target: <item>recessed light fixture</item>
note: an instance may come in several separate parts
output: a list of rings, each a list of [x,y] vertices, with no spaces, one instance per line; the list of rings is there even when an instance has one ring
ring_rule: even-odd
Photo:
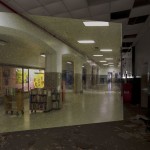
[[[113,60],[113,58],[104,58],[107,60]]]
[[[113,50],[111,49],[100,49],[100,51],[107,52],[109,52]]]
[[[72,62],[67,62],[68,64],[72,64]]]
[[[107,66],[109,64],[104,64],[102,65]]]
[[[108,62],[106,61],[99,61],[102,62]]]
[[[109,22],[97,21],[86,21],[82,23],[86,26],[109,26]]]
[[[40,56],[45,57],[46,57],[45,53],[41,53]]]
[[[95,57],[100,57],[104,55],[102,55],[92,55]]]
[[[85,44],[91,44],[96,42],[93,40],[79,40],[78,43]]]
[[[108,66],[113,67],[115,65],[110,65]]]

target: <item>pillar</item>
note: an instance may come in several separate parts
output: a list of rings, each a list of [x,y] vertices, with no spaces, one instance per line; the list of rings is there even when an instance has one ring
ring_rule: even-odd
[[[96,66],[92,66],[92,86],[96,86],[96,82],[97,74],[97,67]]]
[[[86,87],[84,88],[88,89],[92,88],[91,87],[92,80],[91,82],[92,75],[92,68],[90,64],[89,63],[85,65],[86,69]]]
[[[100,67],[97,67],[97,84],[100,84]]]
[[[80,60],[76,60],[75,62],[74,60],[74,92],[77,93],[81,93],[83,91],[82,84],[82,64],[83,64]]]
[[[50,53],[46,54],[45,69],[45,88],[51,89],[55,89],[54,88],[58,90],[60,90],[62,77],[62,54],[60,53],[54,52],[56,53],[48,54]]]

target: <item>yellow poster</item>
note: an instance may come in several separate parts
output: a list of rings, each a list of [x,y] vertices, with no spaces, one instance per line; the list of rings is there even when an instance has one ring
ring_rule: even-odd
[[[43,88],[44,86],[44,74],[42,74],[38,73],[40,74],[35,74],[34,77],[34,87],[37,88]]]
[[[16,69],[16,80],[17,84],[22,84],[22,69]]]
[[[28,83],[28,70],[24,70],[24,83]]]

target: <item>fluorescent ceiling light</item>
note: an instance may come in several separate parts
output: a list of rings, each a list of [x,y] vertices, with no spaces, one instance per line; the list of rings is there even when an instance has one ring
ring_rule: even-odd
[[[72,62],[67,62],[68,64],[72,64]]]
[[[108,22],[98,21],[86,21],[82,23],[86,26],[109,26],[109,23]]]
[[[111,49],[100,49],[100,51],[107,52],[109,52],[113,50]]]
[[[90,43],[88,44],[95,43],[95,41],[93,40],[79,40],[78,43],[86,44]]]
[[[109,65],[113,65],[115,63],[108,63]]]
[[[94,55],[92,56],[99,57],[104,55]]]
[[[102,64],[106,66],[109,64]]]
[[[40,56],[45,57],[47,56],[43,53],[41,54],[40,55]]]
[[[108,66],[113,67],[115,65],[110,65]]]
[[[113,58],[104,58],[107,60],[113,60]]]
[[[108,62],[106,61],[99,61],[102,62]]]

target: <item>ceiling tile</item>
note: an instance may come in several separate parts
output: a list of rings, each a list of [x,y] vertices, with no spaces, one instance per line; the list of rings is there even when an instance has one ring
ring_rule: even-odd
[[[43,5],[48,5],[46,4],[54,3],[62,0],[38,0],[39,3]]]
[[[122,53],[126,53],[132,51],[128,48],[124,49],[122,49]],[[124,59],[124,56],[123,57]]]
[[[0,12],[11,12],[11,11],[2,5],[0,3]]]
[[[129,38],[127,39],[123,39],[123,42],[132,42],[132,44],[135,40],[135,38]]]
[[[131,10],[130,17],[130,18],[133,17],[141,16],[150,14],[150,5],[146,5],[148,6],[137,7]]]
[[[132,42],[123,42],[122,45],[122,47],[130,47],[132,44]]]
[[[45,9],[44,7],[37,7],[39,8],[32,9],[28,11],[30,14],[37,15],[42,15],[40,16],[48,15],[48,13]]]
[[[119,19],[112,21],[114,22],[123,24],[122,25],[123,30],[124,28],[128,23],[128,18],[123,18],[125,19]]]
[[[90,16],[89,12],[87,8],[82,8],[84,9],[80,9],[75,11],[70,12],[73,18],[86,18]]]
[[[8,5],[12,7],[11,8],[15,9],[14,10],[19,12],[20,13],[24,12],[25,10],[16,3],[16,2],[11,0],[11,1],[8,2]]]
[[[143,23],[147,20],[148,16],[149,15],[145,15],[143,16],[136,17],[130,18],[129,19],[128,24],[131,25],[142,23]]]
[[[79,9],[88,7],[87,2],[86,0],[62,0],[67,8],[68,10],[72,11],[76,9]]]
[[[112,1],[111,4],[111,12],[116,12],[120,11],[127,10],[131,9],[133,6],[134,0],[115,0],[117,1]]]
[[[125,36],[122,38],[126,39],[131,38],[136,38],[137,34],[131,34],[127,35],[123,35]]]
[[[40,3],[36,0],[30,0],[30,2],[27,0],[14,0],[18,5],[19,6],[23,8],[25,10],[29,10],[40,6]]]
[[[12,0],[10,0],[0,0],[3,2],[8,2]]]
[[[71,15],[67,12],[63,13],[62,13],[54,15],[53,16],[66,18],[71,18]]]
[[[60,14],[61,13],[65,13],[67,11],[63,3],[64,2],[55,2],[57,3],[52,3],[46,6],[45,7],[50,14],[51,15]]]
[[[88,6],[98,5],[101,4],[109,2],[109,0],[87,0]]]
[[[106,3],[104,4],[94,6],[90,6],[89,9],[92,16],[103,15],[104,14],[108,14],[110,11],[109,7],[110,9],[109,4],[110,3]]]
[[[128,18],[130,14],[130,10],[125,10],[123,11],[115,12],[111,13],[111,19],[115,20],[116,19]]]
[[[110,20],[110,14],[102,14],[104,15],[93,16],[93,19],[96,20],[101,21],[105,21],[109,22]]]
[[[150,0],[135,0],[133,7],[138,7],[148,5],[150,4]]]
[[[125,34],[123,35],[128,34],[137,34],[139,32],[143,25],[143,23],[139,24],[131,25],[127,25],[124,31]]]

